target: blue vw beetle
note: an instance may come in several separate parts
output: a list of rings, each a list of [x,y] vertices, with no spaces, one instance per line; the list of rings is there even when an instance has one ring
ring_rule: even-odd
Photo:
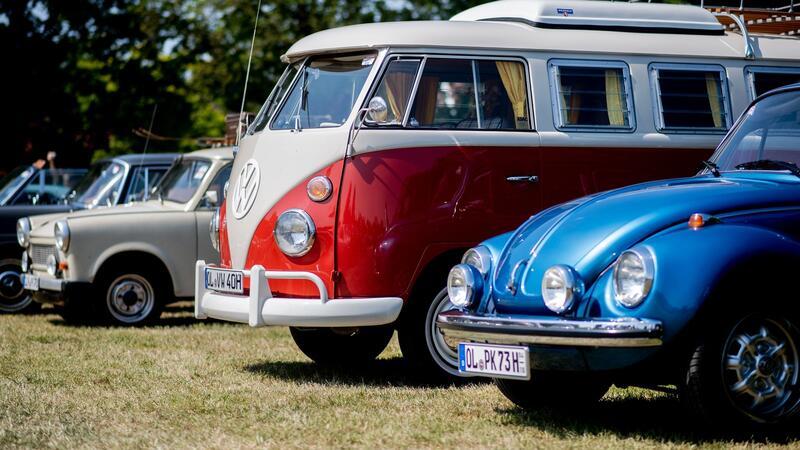
[[[494,377],[502,393],[521,407],[555,406],[568,407],[599,400],[611,385],[655,387],[676,384],[683,401],[701,418],[724,425],[784,425],[800,417],[800,295],[792,282],[800,273],[800,158],[800,84],[767,93],[753,103],[722,142],[704,171],[694,177],[645,183],[578,199],[546,210],[529,219],[515,231],[488,240],[464,254],[463,263],[451,269],[446,290],[454,308],[439,313],[436,323],[442,337],[457,349],[460,374]]]

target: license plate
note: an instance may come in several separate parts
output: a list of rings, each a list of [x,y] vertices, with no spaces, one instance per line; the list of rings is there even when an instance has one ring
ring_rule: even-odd
[[[36,291],[40,290],[39,289],[39,277],[26,274],[22,274],[21,277],[24,290]]]
[[[458,347],[459,353],[459,371],[463,373],[480,374],[490,376],[494,378],[530,379],[529,351],[528,347],[508,346],[468,343],[459,343]]]
[[[243,283],[244,274],[240,271],[223,269],[205,268],[205,287],[212,290],[225,293],[243,294],[244,290]]]

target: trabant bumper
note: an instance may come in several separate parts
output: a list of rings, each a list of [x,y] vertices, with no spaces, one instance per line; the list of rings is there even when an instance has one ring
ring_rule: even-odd
[[[631,318],[601,318],[571,319],[550,317],[481,316],[455,310],[442,313],[437,317],[437,326],[446,336],[470,341],[500,344],[544,345],[555,346],[586,347],[656,347],[662,344],[663,328],[661,322],[655,320]]]
[[[195,317],[199,319],[212,318],[228,321],[248,324],[254,327],[273,325],[303,327],[345,327],[374,326],[392,323],[397,319],[404,301],[398,297],[339,299],[329,299],[326,287],[320,278],[314,274],[306,272],[266,271],[262,266],[257,265],[244,272],[244,276],[250,278],[249,296],[221,293],[205,288],[205,268],[210,266],[203,261],[198,261],[196,265],[195,304]],[[320,298],[310,299],[284,298],[272,297],[268,279],[304,279],[316,284]]]

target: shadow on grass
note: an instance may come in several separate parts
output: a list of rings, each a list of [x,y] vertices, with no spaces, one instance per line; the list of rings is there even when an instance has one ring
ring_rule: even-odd
[[[798,430],[770,432],[724,431],[709,429],[691,419],[675,395],[669,395],[650,399],[638,397],[616,398],[602,401],[592,408],[575,411],[557,411],[546,409],[535,411],[527,411],[517,407],[497,408],[495,411],[502,416],[502,423],[535,427],[561,438],[568,438],[584,435],[612,435],[622,439],[648,440],[663,443],[694,445],[714,443],[790,444],[797,443],[800,438]]]
[[[187,327],[207,323],[227,323],[214,320],[198,320],[194,318],[194,308],[192,303],[184,302],[177,303],[165,306],[161,317],[153,322],[145,325],[141,325],[142,328],[177,327]],[[91,320],[67,321],[58,315],[58,307],[55,307],[44,310],[42,314],[57,314],[48,321],[55,326],[75,327],[104,327],[111,324]]]
[[[460,379],[444,381],[431,379],[422,375],[419,370],[415,370],[398,357],[388,359],[379,359],[367,364],[356,367],[338,367],[324,366],[308,361],[270,361],[246,366],[244,370],[256,374],[290,381],[312,383],[352,386],[428,388],[445,388],[469,383]]]

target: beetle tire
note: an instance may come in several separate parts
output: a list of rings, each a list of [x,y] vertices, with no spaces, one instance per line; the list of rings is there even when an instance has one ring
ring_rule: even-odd
[[[299,328],[291,327],[290,331],[294,341],[298,347],[305,355],[318,364],[330,366],[366,364],[376,359],[387,346],[393,335],[394,330],[389,326],[377,326],[354,329],[308,328]]]
[[[683,382],[679,387],[681,401],[694,418],[715,428],[724,429],[780,429],[795,426],[800,418],[800,384],[798,374],[794,374],[794,381],[786,390],[794,393],[780,409],[786,412],[775,415],[759,415],[757,411],[749,410],[736,402],[743,402],[741,395],[733,395],[727,386],[734,386],[725,375],[732,371],[725,368],[723,361],[729,361],[731,338],[748,321],[761,321],[774,325],[777,330],[784,330],[789,341],[788,346],[794,348],[787,351],[792,359],[795,369],[797,368],[800,336],[796,321],[789,321],[784,314],[775,314],[774,316],[752,315],[724,321],[699,343],[692,352]]]
[[[529,410],[544,408],[567,410],[575,410],[574,408],[580,406],[590,406],[598,402],[610,388],[611,384],[603,380],[598,380],[595,375],[548,372],[533,372],[529,381],[520,380],[494,379],[495,383],[503,395],[519,407]]]

